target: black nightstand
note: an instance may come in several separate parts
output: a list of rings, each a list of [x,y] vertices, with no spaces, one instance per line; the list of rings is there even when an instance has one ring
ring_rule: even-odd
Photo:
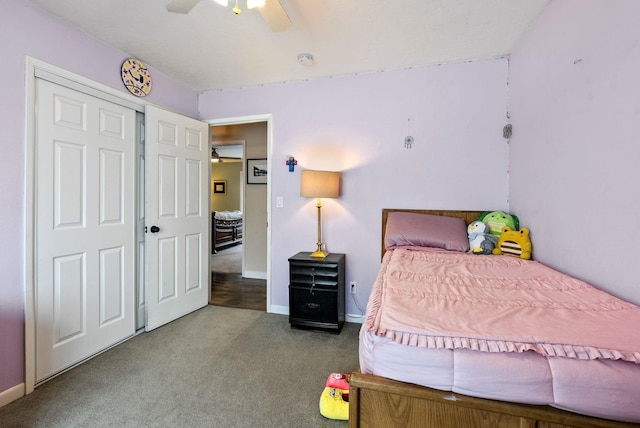
[[[289,286],[289,321],[292,327],[314,329],[336,333],[340,333],[345,319],[345,254],[331,253],[325,258],[310,257],[311,252],[301,252],[289,258],[290,281]]]

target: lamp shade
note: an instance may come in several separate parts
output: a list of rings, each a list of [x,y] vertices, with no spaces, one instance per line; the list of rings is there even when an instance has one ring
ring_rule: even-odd
[[[300,195],[305,197],[322,198],[335,198],[339,196],[340,190],[340,173],[331,171],[303,170],[301,173],[301,186]]]

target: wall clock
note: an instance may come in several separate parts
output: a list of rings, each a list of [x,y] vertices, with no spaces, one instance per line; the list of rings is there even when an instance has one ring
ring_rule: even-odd
[[[150,93],[152,86],[152,79],[149,71],[144,63],[134,58],[129,58],[122,63],[121,70],[121,75],[122,81],[126,88],[134,95],[140,97],[144,97]]]

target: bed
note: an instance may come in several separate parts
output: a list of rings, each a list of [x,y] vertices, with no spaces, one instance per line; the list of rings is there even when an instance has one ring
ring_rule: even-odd
[[[216,254],[218,250],[242,243],[243,231],[243,215],[242,211],[219,211],[217,212],[212,212],[212,253]]]
[[[383,243],[383,261],[369,301],[365,320],[360,333],[360,371],[351,375],[349,427],[554,427],[613,427],[640,426],[640,308],[616,298],[538,263],[508,256],[474,255],[461,250],[466,234],[466,225],[477,218],[478,211],[453,211],[407,210],[412,214],[426,214],[463,219],[464,234],[458,231],[459,242],[453,245],[447,236],[438,236],[449,224],[430,224],[429,239],[416,239],[414,231],[396,232],[391,251],[386,252]],[[487,279],[495,263],[507,262],[508,270],[498,267],[497,279]],[[389,217],[406,210],[384,210],[382,231],[386,230]],[[588,331],[588,343],[570,341],[582,331]],[[513,290],[516,300],[505,300],[502,289]],[[509,319],[509,323],[495,323],[495,319]],[[552,322],[550,329],[541,319]]]

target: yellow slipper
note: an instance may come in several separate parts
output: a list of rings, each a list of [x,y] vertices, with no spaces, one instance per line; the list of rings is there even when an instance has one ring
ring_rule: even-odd
[[[319,406],[321,415],[329,419],[340,420],[348,420],[349,410],[348,395],[348,391],[329,387],[325,387],[320,399]]]

